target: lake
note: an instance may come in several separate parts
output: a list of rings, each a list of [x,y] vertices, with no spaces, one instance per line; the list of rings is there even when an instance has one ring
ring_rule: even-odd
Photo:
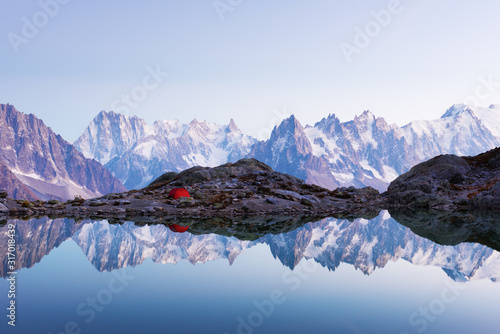
[[[234,224],[215,226],[211,232],[205,223],[201,229],[195,221],[190,227],[180,224],[151,225],[128,222],[119,224],[102,221],[42,218],[38,219],[3,221],[0,231],[1,276],[0,283],[1,333],[279,333],[498,333],[500,306],[500,252],[478,243],[462,243],[452,246],[444,246],[416,234],[393,219],[387,211],[370,220],[364,219],[346,220],[329,218],[303,224],[294,224],[280,234],[271,226],[256,233],[243,233],[246,229],[237,220]],[[8,253],[9,239],[15,240],[15,274],[10,276]],[[15,300],[15,327],[9,326],[8,308]]]

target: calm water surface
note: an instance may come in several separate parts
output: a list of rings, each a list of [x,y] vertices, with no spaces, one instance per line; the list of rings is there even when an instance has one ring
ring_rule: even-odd
[[[454,246],[442,246],[417,235],[391,218],[387,212],[383,212],[372,220],[358,219],[354,221],[327,219],[290,229],[287,233],[261,235],[236,233],[237,227],[218,228],[217,233],[201,232],[195,224],[183,233],[180,226],[121,224],[111,224],[106,221],[75,221],[68,219],[37,219],[26,221],[7,221],[0,229],[0,248],[2,263],[0,285],[1,333],[301,333],[498,333],[500,308],[500,253],[480,244],[464,243]],[[7,315],[9,283],[6,256],[9,224],[15,225],[16,251],[16,327],[9,326]]]

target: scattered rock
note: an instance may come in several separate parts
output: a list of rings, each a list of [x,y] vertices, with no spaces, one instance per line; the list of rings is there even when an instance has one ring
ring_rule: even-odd
[[[307,206],[312,207],[314,207],[314,203],[310,200],[304,197],[304,198],[301,199],[300,203]]]
[[[5,213],[9,212],[9,210],[5,205],[0,203],[0,213]]]
[[[223,209],[225,207],[223,203],[214,203],[212,206],[212,208],[216,210]]]
[[[266,203],[267,203],[271,204],[276,205],[278,204],[278,200],[276,198],[268,197],[265,199]]]
[[[21,206],[24,208],[31,208],[35,206],[32,202],[25,200],[21,200],[23,201],[20,201]]]
[[[177,206],[177,208],[186,208],[195,206],[195,201],[193,198],[189,197],[182,197],[178,200],[180,200],[180,202]]]

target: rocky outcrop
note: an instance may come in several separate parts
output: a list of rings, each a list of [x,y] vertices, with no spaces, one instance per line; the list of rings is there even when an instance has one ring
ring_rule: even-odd
[[[18,111],[11,105],[0,104],[0,161],[4,166],[0,167],[5,178],[0,186],[8,190],[11,197],[18,199],[53,199],[64,200],[71,199],[78,195],[87,198],[100,196],[112,192],[119,192],[127,190],[112,174],[96,161],[87,159],[70,144],[60,136],[56,134],[39,119],[32,114],[27,115]]]
[[[235,163],[229,163],[214,168],[202,167],[194,167],[178,174],[169,172],[144,189],[112,194],[90,200],[79,198],[62,203],[55,201],[6,201],[12,215],[52,215],[78,217],[93,217],[129,219],[147,215],[150,222],[158,222],[175,217],[225,217],[230,218],[246,216],[317,216],[322,217],[333,216],[338,217],[372,215],[378,213],[382,204],[379,192],[369,187],[361,189],[351,188],[339,188],[333,191],[314,185],[308,184],[298,178],[274,171],[267,165],[254,159],[243,159]],[[172,188],[187,188],[192,197],[175,199],[167,198]]]
[[[384,194],[390,206],[402,206],[422,208],[461,209],[468,209],[473,208],[493,210],[500,210],[500,147],[474,157],[460,157],[452,155],[439,156],[414,167],[408,172],[400,176],[389,186],[388,191]]]

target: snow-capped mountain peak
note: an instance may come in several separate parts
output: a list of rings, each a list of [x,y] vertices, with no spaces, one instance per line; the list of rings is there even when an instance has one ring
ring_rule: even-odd
[[[81,137],[75,142],[75,146],[88,157],[93,158],[102,163],[130,189],[144,187],[157,177],[168,171],[180,171],[197,165],[210,166],[216,166],[231,161],[236,161],[246,156],[256,140],[241,133],[233,119],[225,126],[195,119],[187,124],[183,124],[177,120],[166,120],[156,121],[151,127],[142,119],[135,116],[127,116],[112,112],[101,112],[90,124]]]
[[[464,104],[455,104],[446,111],[441,117],[441,118],[454,117],[462,113],[467,112],[472,112],[472,111],[469,106],[468,106]]]
[[[228,126],[228,132],[241,132],[239,128],[237,126],[234,120],[232,119],[234,118],[231,118],[229,123]]]
[[[500,105],[492,105],[487,108],[476,108],[474,112],[481,121],[486,128],[496,137],[500,138]]]

